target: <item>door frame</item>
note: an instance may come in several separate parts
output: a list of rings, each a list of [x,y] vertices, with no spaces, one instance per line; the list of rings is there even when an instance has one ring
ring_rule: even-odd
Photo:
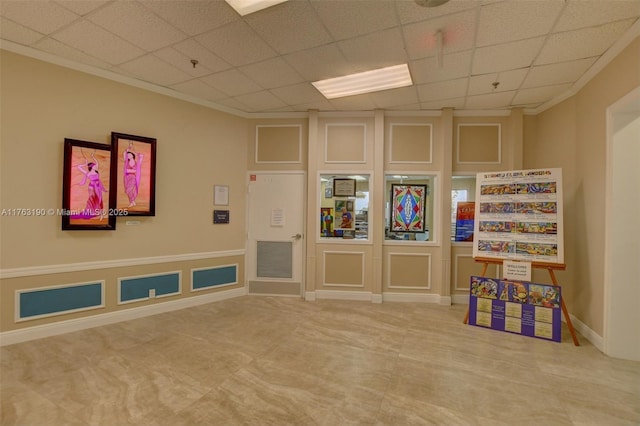
[[[630,353],[629,347],[636,345],[640,342],[640,337],[621,340],[619,336],[613,337],[613,331],[617,325],[613,322],[613,309],[621,309],[613,304],[614,285],[618,291],[622,285],[632,285],[624,282],[617,282],[613,280],[615,269],[615,260],[613,256],[613,234],[612,227],[616,225],[613,222],[613,169],[615,165],[613,161],[614,145],[616,140],[617,126],[621,117],[625,114],[627,120],[632,121],[640,117],[640,87],[637,87],[609,106],[606,110],[606,158],[605,181],[605,206],[604,229],[604,266],[603,327],[602,350],[607,355],[616,357],[620,352]],[[633,316],[638,317],[637,312],[629,312],[633,322]],[[628,119],[631,115],[635,119]],[[636,350],[635,357],[639,355]]]
[[[296,296],[290,295],[280,295],[276,294],[268,296],[291,297],[299,297],[303,300],[305,296],[306,276],[307,269],[306,266],[306,251],[307,247],[306,242],[307,236],[307,216],[308,200],[307,177],[307,172],[303,170],[248,170],[246,177],[246,193],[245,230],[245,287],[248,295],[261,295],[258,293],[249,293],[249,280],[251,268],[256,266],[252,261],[250,254],[249,239],[250,210],[251,208],[249,187],[252,175],[278,175],[282,176],[289,175],[300,175],[303,177],[302,214],[302,231],[303,233],[302,250],[300,258],[300,281],[300,294]]]

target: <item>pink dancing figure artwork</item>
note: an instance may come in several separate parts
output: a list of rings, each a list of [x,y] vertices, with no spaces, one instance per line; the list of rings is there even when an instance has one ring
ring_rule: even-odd
[[[128,148],[123,152],[124,160],[124,174],[123,178],[124,190],[129,200],[129,204],[128,207],[132,207],[136,206],[136,201],[139,191],[142,168],[142,164],[144,156],[142,153],[136,153],[133,147],[133,143],[130,141]]]
[[[99,164],[93,153],[92,158],[93,161],[89,162],[85,159],[85,164],[78,165],[77,168],[84,176],[79,185],[83,186],[88,183],[87,189],[88,188],[86,205],[81,213],[72,215],[72,218],[77,219],[84,219],[99,218],[107,214],[104,208],[103,193],[108,191],[103,184],[99,172]]]

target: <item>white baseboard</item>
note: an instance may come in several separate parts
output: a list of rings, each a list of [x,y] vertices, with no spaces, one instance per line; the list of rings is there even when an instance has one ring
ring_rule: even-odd
[[[313,291],[308,291],[310,292],[305,292],[304,297],[305,300],[308,301],[316,301],[316,293]]]
[[[315,293],[317,299],[330,299],[347,300],[368,301],[372,301],[372,293],[370,292],[349,291],[329,290],[316,290]]]
[[[603,337],[599,335],[580,320],[572,314],[569,314],[570,318],[575,330],[578,332],[599,350],[604,353]],[[566,321],[563,315],[563,322],[567,322]]]
[[[394,293],[386,292],[382,294],[383,302],[397,302],[420,303],[427,303],[440,304],[442,296],[435,294],[413,293]]]
[[[379,304],[380,304],[383,302],[383,298],[382,294],[372,294],[372,298],[371,299],[372,303]]]
[[[469,294],[454,294],[450,297],[452,298],[452,303],[455,304],[463,304],[468,305],[469,303]]]
[[[191,297],[128,309],[69,320],[0,333],[0,347],[13,344],[57,335],[91,328],[177,310],[246,295],[247,291],[246,287],[232,289]]]
[[[452,302],[452,297],[450,296],[440,296],[439,304],[442,306],[451,306]]]

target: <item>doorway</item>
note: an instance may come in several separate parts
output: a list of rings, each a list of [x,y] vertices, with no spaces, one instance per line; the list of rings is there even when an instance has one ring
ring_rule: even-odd
[[[640,274],[640,242],[637,237],[640,233],[640,223],[637,218],[637,213],[640,209],[640,147],[640,88],[638,88],[608,108],[607,125],[607,149],[605,243],[605,304],[603,348],[607,355],[618,358],[640,361],[640,293],[637,288],[637,278]]]
[[[249,174],[248,196],[247,273],[249,294],[303,297],[304,256],[305,180],[305,173],[266,172]]]

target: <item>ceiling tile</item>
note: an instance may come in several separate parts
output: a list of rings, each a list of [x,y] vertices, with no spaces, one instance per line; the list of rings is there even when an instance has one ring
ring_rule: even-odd
[[[313,102],[295,105],[291,106],[292,110],[302,112],[311,110],[326,111],[330,111],[334,109],[331,104],[328,100],[324,99]]]
[[[593,27],[567,32],[553,34],[549,36],[538,58],[536,59],[535,64],[539,65],[585,58],[601,55],[630,27],[634,20],[630,19],[624,21],[620,21],[597,27]]]
[[[478,48],[475,50],[472,68],[472,74],[476,75],[522,68],[530,66],[540,50],[544,41],[544,37],[540,37],[531,39],[515,42]]]
[[[224,1],[196,0],[180,1],[162,0],[141,1],[144,6],[153,11],[165,20],[175,26],[183,32],[192,36],[206,32],[240,19],[239,15]]]
[[[496,93],[515,90],[519,88],[527,75],[529,68],[523,68],[523,69],[500,72],[475,76],[471,76],[469,84],[468,95],[475,95]],[[498,86],[494,88],[493,83],[498,82]]]
[[[309,3],[305,1],[290,1],[245,17],[246,22],[252,27],[261,38],[280,54],[285,54],[329,43],[334,41],[318,18],[316,13]]]
[[[304,81],[296,71],[286,62],[282,58],[274,58],[258,63],[240,67],[240,71],[252,79],[262,87],[268,89],[296,84]]]
[[[0,15],[26,27],[43,34],[50,34],[79,18],[79,16],[58,4],[52,2],[34,1],[0,1]]]
[[[243,104],[238,101],[234,98],[228,98],[220,100],[219,100],[215,102],[216,104],[239,111],[245,111],[247,107]]]
[[[58,0],[55,2],[81,16],[85,16],[92,11],[108,3],[108,1],[94,0]]]
[[[527,88],[564,83],[575,82],[594,64],[597,58],[593,57],[574,61],[532,67],[521,88]]]
[[[209,69],[204,65],[199,63],[194,66],[191,62],[191,57],[185,55],[172,47],[168,47],[154,52],[154,55],[160,58],[167,63],[180,70],[194,77],[198,77],[210,74],[214,71]]]
[[[472,53],[471,49],[469,51],[443,55],[442,67],[439,66],[436,57],[431,57],[418,60],[411,62],[410,68],[412,77],[415,84],[421,84],[433,82],[460,78],[468,76],[470,72]]]
[[[418,96],[416,86],[406,87],[370,93],[370,96],[379,108],[386,108],[404,106],[412,104],[418,104]]]
[[[543,35],[549,32],[565,4],[563,0],[534,1],[500,2],[482,6],[478,23],[477,46],[484,46],[526,39]]]
[[[185,39],[186,35],[143,7],[138,3],[131,1],[115,2],[91,14],[86,18],[96,24],[147,51],[153,51]]]
[[[82,64],[89,65],[98,68],[107,69],[111,66],[108,63],[58,41],[51,38],[45,38],[36,43],[34,47],[38,49],[63,58]]]
[[[229,96],[237,96],[258,91],[262,88],[242,73],[235,69],[232,69],[200,78],[206,83],[226,94]]]
[[[339,42],[338,45],[345,57],[356,69],[356,71],[364,71],[405,63],[407,62],[407,58],[404,48],[404,44],[399,27],[379,32],[364,36]]]
[[[143,50],[88,21],[80,21],[56,33],[53,37],[59,41],[105,61],[111,64],[116,65],[125,62],[143,54]]]
[[[248,106],[251,112],[267,111],[282,108],[287,106],[283,102],[267,90],[239,96],[238,95],[235,99]]]
[[[428,110],[437,110],[445,108],[463,109],[465,104],[465,98],[460,97],[460,98],[443,99],[435,101],[423,102],[420,103],[421,109]]]
[[[199,98],[201,97],[210,101],[217,101],[221,99],[227,98],[227,95],[197,79],[187,81],[170,86],[175,90]]]
[[[557,85],[525,89],[519,90],[513,100],[514,105],[532,104],[545,102],[558,96],[570,89],[572,84],[560,84],[562,85]]]
[[[462,13],[444,16],[439,18],[408,25],[403,28],[404,37],[406,42],[408,55],[412,59],[418,59],[431,56],[436,56],[437,52],[437,43],[436,32],[442,31],[442,44],[444,53],[450,53],[472,49],[473,46],[476,28],[476,10],[471,10]]]
[[[219,72],[231,68],[231,65],[207,49],[194,39],[187,39],[172,46],[172,48],[181,53],[190,59],[195,59],[199,61],[199,66],[203,66],[212,72]]]
[[[270,91],[288,105],[298,105],[324,101],[325,99],[313,86],[307,83],[302,83],[298,84],[274,89]]]
[[[301,51],[286,55],[284,58],[293,68],[295,68],[302,77],[310,81],[315,81],[353,73],[356,70],[345,60],[344,56],[335,43]]]
[[[5,40],[7,40],[24,45],[31,45],[45,36],[38,32],[16,23],[1,16],[0,21],[0,37]]]
[[[167,86],[188,80],[192,78],[190,75],[180,70],[165,62],[153,54],[149,54],[120,65],[120,68],[136,76],[142,80],[163,86]]]
[[[347,97],[331,99],[330,102],[335,110],[344,111],[366,111],[371,110],[377,108],[375,103],[369,94],[360,94],[362,95],[347,96]]]
[[[407,0],[405,1],[397,1],[396,4],[399,18],[402,24],[405,24],[420,21],[431,20],[441,16],[454,14],[459,12],[477,8],[481,3],[476,0],[459,0],[451,1],[440,6],[432,8],[423,7],[416,4],[414,1]]]
[[[614,21],[640,16],[640,2],[636,0],[617,0],[613,1],[593,0],[568,1],[566,7],[554,28],[554,32],[568,31],[585,27],[599,25]]]
[[[441,99],[445,99],[461,97],[465,95],[467,90],[468,81],[467,77],[459,79],[433,83],[425,84],[417,86],[420,102],[427,102]]]
[[[323,23],[335,40],[341,40],[355,37],[396,26],[398,22],[395,11],[395,2],[392,0],[377,0],[373,8],[371,2],[363,1],[344,1],[338,2],[334,1],[328,2],[325,0],[312,0],[311,4],[313,6]]]
[[[465,108],[470,109],[483,109],[506,108],[510,106],[515,93],[515,91],[507,91],[505,92],[494,93],[467,97],[465,105]]]
[[[247,24],[242,21],[237,21],[222,27],[197,36],[196,39],[206,48],[234,66],[239,66],[255,62],[259,62],[272,57],[277,56],[276,52],[267,45]]]

